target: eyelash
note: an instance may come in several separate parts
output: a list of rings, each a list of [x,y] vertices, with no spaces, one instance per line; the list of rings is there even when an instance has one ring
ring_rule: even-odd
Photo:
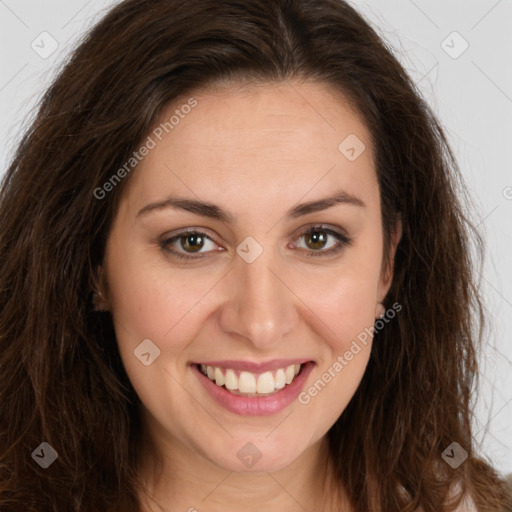
[[[307,251],[307,257],[321,257],[337,253],[352,243],[352,239],[344,235],[321,225],[317,225],[309,228],[300,235],[297,240],[304,236],[320,231],[332,236],[338,239],[338,245],[325,251],[320,250],[314,251],[316,250]],[[196,260],[201,259],[206,256],[192,256],[169,248],[169,245],[183,237],[194,234],[203,236],[214,242],[214,240],[205,233],[198,230],[190,229],[170,238],[162,240],[159,243],[160,247],[165,251],[171,254],[171,256],[179,260]]]

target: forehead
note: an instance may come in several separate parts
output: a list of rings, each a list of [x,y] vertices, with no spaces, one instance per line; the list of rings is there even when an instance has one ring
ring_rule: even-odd
[[[148,202],[159,200],[166,193],[180,192],[206,198],[213,195],[225,204],[233,203],[237,197],[257,197],[270,203],[297,201],[307,193],[313,198],[341,187],[352,193],[366,196],[367,201],[374,201],[377,185],[369,134],[361,118],[343,97],[326,84],[289,82],[277,84],[261,84],[249,87],[225,86],[206,89],[175,101],[165,109],[149,134],[156,144],[140,163],[132,177],[128,193],[134,208]],[[192,109],[181,107],[190,103],[191,97],[196,103]]]

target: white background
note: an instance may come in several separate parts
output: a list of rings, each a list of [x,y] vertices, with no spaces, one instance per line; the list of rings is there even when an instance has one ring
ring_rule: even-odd
[[[491,322],[486,338],[487,343],[480,357],[482,374],[475,420],[475,436],[481,451],[501,473],[512,473],[512,345],[511,341],[512,313],[512,273],[510,264],[512,253],[512,145],[510,140],[512,130],[512,0],[358,0],[351,3],[368,18],[389,43],[439,117],[446,130],[473,198],[477,224],[484,230],[487,243],[487,256],[482,278],[482,287]],[[0,174],[4,173],[23,128],[28,122],[38,99],[62,62],[88,27],[101,18],[107,8],[115,3],[111,0],[0,0]],[[47,31],[58,43],[58,49],[47,58],[42,58],[30,47],[33,41],[42,46],[40,33]],[[459,55],[466,44],[470,46]]]

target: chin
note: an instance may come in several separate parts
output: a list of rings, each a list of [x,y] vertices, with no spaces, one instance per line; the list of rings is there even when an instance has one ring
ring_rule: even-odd
[[[264,439],[260,441],[251,441],[246,437],[241,441],[230,439],[229,446],[223,453],[215,454],[210,452],[205,454],[209,461],[218,467],[226,471],[240,473],[275,472],[285,468],[295,461],[301,454],[296,445],[287,450],[283,447],[276,447],[276,443],[270,443]]]

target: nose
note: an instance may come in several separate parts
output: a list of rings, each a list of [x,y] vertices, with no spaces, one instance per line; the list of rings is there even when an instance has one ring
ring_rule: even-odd
[[[293,283],[287,283],[289,275],[278,263],[278,259],[274,258],[271,250],[266,249],[254,262],[248,264],[242,257],[237,257],[233,269],[228,275],[224,283],[224,287],[226,299],[221,307],[220,318],[220,326],[224,332],[239,338],[243,338],[254,347],[264,351],[268,351],[279,345],[284,335],[292,331],[298,322],[297,297],[293,292]]]

